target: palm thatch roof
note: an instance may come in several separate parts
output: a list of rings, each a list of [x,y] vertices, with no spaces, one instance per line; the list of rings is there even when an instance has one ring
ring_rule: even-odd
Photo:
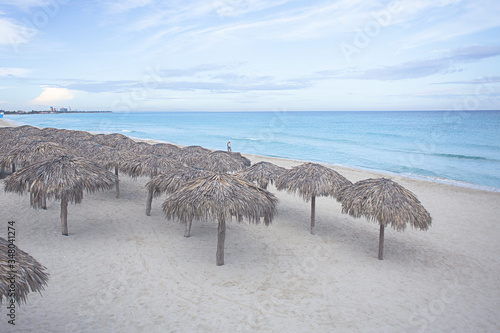
[[[334,170],[315,163],[304,163],[283,173],[276,181],[276,186],[278,190],[287,190],[288,193],[297,193],[307,202],[311,199],[311,225],[310,232],[314,235],[315,219],[315,198],[318,196],[330,196],[335,197],[340,190],[346,186],[352,184],[351,182]]]
[[[53,142],[45,141],[36,141],[23,145],[19,145],[7,153],[0,157],[0,166],[5,167],[14,164],[19,167],[23,167],[37,161],[61,155],[66,155],[71,154],[70,150],[64,146]]]
[[[126,150],[98,144],[89,144],[86,148],[86,155],[91,156],[91,160],[100,165],[108,169],[119,167],[128,159],[136,156],[134,153],[130,153]]]
[[[18,134],[13,134],[13,135],[4,139],[3,148],[10,151],[10,149],[32,143],[32,142],[37,141],[51,141],[46,138],[46,137],[34,135]]]
[[[152,153],[151,149],[152,145],[149,143],[142,141],[137,141],[134,146],[131,150],[135,153],[140,154],[145,154]]]
[[[248,165],[247,159],[240,155],[234,155],[228,152],[224,151],[215,151],[208,154],[202,156],[191,162],[190,166],[191,165],[213,171],[213,172],[224,173],[242,170]]]
[[[261,188],[266,189],[269,183],[273,184],[277,179],[282,174],[288,170],[272,163],[268,162],[261,161],[235,174],[239,177],[255,183]]]
[[[47,127],[45,128],[41,128],[40,131],[40,135],[45,136],[54,136],[64,134],[68,134],[70,130],[62,129]]]
[[[204,148],[200,146],[189,146],[181,148],[180,152],[178,152],[177,157],[184,163],[191,166],[195,166],[196,162],[201,158],[207,155],[211,152],[211,150]]]
[[[207,154],[211,152],[211,150],[204,148],[200,146],[192,145],[193,146],[188,146],[181,148],[181,149],[183,153],[196,154]]]
[[[84,190],[89,193],[110,188],[114,186],[117,181],[117,177],[112,173],[85,158],[69,156],[60,156],[52,159],[39,161],[21,169],[4,180],[4,189],[8,192],[15,192],[21,194],[29,190],[30,194],[30,202],[33,207],[38,208],[43,207],[44,200],[53,198],[61,201],[61,216],[63,227],[63,234],[67,236],[67,202],[78,203],[82,202]]]
[[[149,216],[151,211],[152,202],[153,198],[158,197],[164,193],[171,193],[177,191],[189,181],[195,178],[203,177],[215,174],[214,173],[205,169],[186,166],[182,166],[180,167],[174,168],[165,173],[161,173],[153,177],[146,185],[148,192],[148,196],[146,204],[146,215]]]
[[[12,247],[11,243],[0,237],[0,303],[2,303],[4,296],[7,301],[9,300],[9,294],[12,294],[11,285],[13,282],[15,293],[15,301],[19,304],[26,303],[27,294],[30,292],[41,292],[47,284],[48,279],[48,275],[45,271],[46,267],[43,266],[36,260],[27,253],[15,246],[15,262],[12,264],[12,257],[9,257],[9,251]]]
[[[41,135],[41,129],[30,125],[24,125],[20,126],[12,127],[13,131],[19,134],[20,135]]]
[[[251,223],[259,223],[262,216],[266,225],[270,224],[276,211],[277,198],[271,193],[235,176],[226,174],[215,174],[209,176],[193,179],[180,189],[169,196],[162,205],[166,218],[171,219],[176,218],[187,225],[185,236],[189,235],[189,229],[193,219],[217,219],[219,224],[218,233],[218,242],[216,260],[216,265],[224,265],[224,258],[225,224],[227,219],[235,214],[239,222],[245,217]]]
[[[125,149],[114,148],[109,146],[94,144],[86,147],[86,156],[90,156],[90,159],[99,165],[107,169],[111,169],[114,168],[115,174],[117,178],[116,187],[116,198],[120,198],[119,179],[119,171],[124,163],[124,162],[129,160],[137,156],[136,154],[129,152],[129,150]]]
[[[342,212],[350,215],[356,218],[363,216],[369,220],[380,224],[379,255],[379,259],[383,259],[383,247],[384,227],[388,225],[398,231],[404,231],[408,223],[414,228],[423,230],[427,230],[430,225],[432,220],[430,214],[421,204],[417,197],[413,193],[397,183],[389,179],[383,178],[361,180],[354,184],[343,189],[337,196],[337,201],[342,202]]]
[[[232,152],[232,151],[228,153],[235,158],[240,159],[245,166],[246,167],[247,167],[251,166],[251,162],[248,158],[244,157],[241,153],[237,152]]]
[[[154,154],[159,154],[171,157],[175,156],[179,156],[181,149],[179,147],[172,144],[164,143],[157,143],[159,144],[155,144],[151,145],[149,151]]]
[[[70,146],[76,144],[77,144],[82,141],[93,141],[93,136],[91,133],[84,131],[72,131],[68,134],[64,134],[66,133],[50,136],[50,137],[52,141],[58,142],[62,144]]]
[[[124,162],[121,166],[121,170],[126,173],[130,176],[134,178],[147,175],[152,178],[162,172],[170,170],[170,169],[182,166],[179,162],[175,160],[164,155],[156,154],[150,154],[148,155],[139,155],[135,156]]]
[[[315,163],[304,163],[287,171],[277,178],[276,185],[278,190],[285,190],[289,193],[293,194],[298,193],[307,203],[312,197],[323,196],[335,196],[339,190],[352,183],[339,173],[332,169]]]
[[[171,193],[176,191],[183,187],[187,182],[193,179],[201,177],[209,176],[214,174],[214,172],[201,168],[192,167],[186,166],[183,166],[172,169],[165,173],[161,173],[153,177],[145,186],[149,190],[147,191],[152,191],[154,197],[158,197],[164,193]]]
[[[113,133],[111,134],[102,134],[94,135],[93,140],[100,144],[109,146],[117,148],[133,148],[135,144],[133,140],[126,136],[122,134],[117,133]]]

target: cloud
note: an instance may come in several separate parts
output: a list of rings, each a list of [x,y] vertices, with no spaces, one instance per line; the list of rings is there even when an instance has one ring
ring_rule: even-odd
[[[418,16],[414,16],[415,20],[414,24],[419,24],[418,19],[425,15],[428,23],[425,29],[420,29],[416,32],[405,36],[405,39],[400,41],[402,47],[410,49],[429,44],[439,42],[450,40],[494,28],[500,27],[500,22],[498,19],[498,13],[500,10],[500,3],[496,0],[483,0],[479,1],[461,1],[457,3],[444,1],[442,5],[447,5],[446,10],[442,10],[420,12]],[[422,2],[420,1],[410,1],[415,4]],[[407,28],[411,27],[411,23],[407,22]]]
[[[463,80],[459,81],[454,81],[438,82],[432,84],[481,84],[481,85],[493,83],[500,83],[500,76],[487,76],[489,77],[484,77],[480,79]]]
[[[106,7],[107,7],[109,11],[114,13],[117,12],[119,13],[128,11],[143,7],[145,7],[152,4],[154,0],[125,0],[117,1],[111,0],[113,1],[105,1],[103,2]]]
[[[262,1],[264,0],[213,0],[213,6],[214,10],[218,15],[232,17],[236,16],[240,16],[248,13],[260,11],[287,3],[290,0],[280,0],[276,1],[268,0]]]
[[[153,73],[149,76],[150,80],[137,81],[133,80],[93,81],[75,80],[71,83],[65,83],[63,87],[67,89],[98,93],[112,92],[115,93],[123,93],[146,90],[185,91],[193,91],[200,90],[209,91],[213,93],[222,93],[233,92],[290,90],[303,89],[310,85],[306,82],[300,82],[297,80],[280,80],[270,76],[249,76],[227,71],[232,67],[228,65],[202,64],[202,65],[186,68],[159,70]]]
[[[422,78],[436,74],[443,74],[463,71],[459,64],[475,62],[484,59],[500,55],[500,45],[475,45],[473,46],[459,48],[452,50],[447,54],[433,59],[424,59],[404,62],[398,65],[384,66],[376,68],[360,69],[350,69],[341,71],[337,70],[323,71],[317,72],[309,79],[328,79],[332,78],[347,79],[378,80],[397,80]]]
[[[158,75],[166,77],[175,77],[194,76],[201,73],[219,70],[229,67],[225,65],[207,64],[203,64],[189,68],[183,69],[169,69],[158,71]]]
[[[28,75],[31,71],[32,70],[22,68],[4,67],[0,67],[0,77],[15,77],[13,76],[20,77],[24,77]]]
[[[28,42],[37,31],[28,27],[21,25],[14,21],[0,16],[0,45],[10,45],[14,46]]]
[[[41,7],[47,5],[48,0],[2,0],[1,3],[3,5],[9,5],[17,7],[22,9],[26,9],[32,7]],[[68,0],[66,0],[60,0],[57,2],[64,2]]]
[[[149,84],[145,84],[140,81],[135,82],[131,81],[116,81],[98,82],[78,83],[66,85],[66,87],[74,90],[78,90],[95,93],[114,92],[126,93],[139,90],[157,90],[180,91],[190,91],[203,90],[217,93],[253,91],[260,91],[291,90],[302,89],[306,87],[305,83],[291,81],[279,82],[275,82],[271,80],[266,80],[262,77],[256,78],[248,78],[240,77],[239,81],[223,80],[224,81],[215,80],[211,81],[203,80],[192,81],[184,80],[171,81],[163,80]],[[234,75],[233,79],[238,75]]]
[[[36,98],[33,101],[38,104],[43,104],[56,102],[70,100],[74,98],[74,97],[70,90],[66,88],[49,87],[45,87],[43,92]]]

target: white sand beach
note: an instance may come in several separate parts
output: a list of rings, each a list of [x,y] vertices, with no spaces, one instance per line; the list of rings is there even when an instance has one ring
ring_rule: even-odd
[[[15,126],[13,122],[3,119],[0,119],[0,127],[8,127]]]
[[[316,204],[316,236],[309,233],[310,205],[297,196],[277,191],[273,185],[268,189],[279,198],[278,213],[270,227],[228,221],[224,266],[215,266],[217,227],[216,221],[194,221],[190,239],[183,237],[185,225],[165,219],[161,206],[165,196],[153,201],[151,216],[145,216],[146,176],[135,180],[123,175],[120,182],[121,198],[117,199],[113,190],[86,195],[82,204],[68,206],[69,237],[61,236],[59,201],[49,201],[47,210],[30,209],[28,195],[22,196],[0,190],[0,236],[6,237],[8,221],[15,221],[16,244],[46,266],[50,276],[47,289],[41,294],[28,294],[28,303],[18,308],[15,328],[8,324],[5,304],[0,308],[0,332],[422,332],[492,332],[500,330],[498,318],[500,306],[500,194],[395,176],[388,176],[416,194],[433,219],[429,231],[407,230],[401,233],[387,227],[385,234],[384,261],[377,259],[379,228],[377,224],[342,214],[340,204],[331,198],[318,198]],[[366,171],[333,167],[352,182],[382,175]],[[247,155],[253,162],[268,161],[289,168],[301,162]]]

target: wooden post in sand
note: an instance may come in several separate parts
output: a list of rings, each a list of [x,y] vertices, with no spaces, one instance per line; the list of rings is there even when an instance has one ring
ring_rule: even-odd
[[[42,206],[41,208],[45,210],[47,210],[47,198],[46,194],[43,194],[42,197]]]
[[[152,206],[153,194],[153,190],[149,190],[146,204],[146,215],[149,216],[150,216],[150,214]]]
[[[312,196],[311,201],[311,223],[310,232],[313,236],[314,235],[315,219],[315,196]]]
[[[384,237],[384,225],[382,224],[380,224],[379,245],[379,247],[378,258],[379,260],[383,260],[383,255]]]
[[[119,179],[117,179],[116,184],[116,198],[119,198],[120,197],[119,180]],[[118,172],[119,174],[118,166],[115,166],[115,174],[117,177],[118,178]]]
[[[190,237],[190,232],[192,224],[192,220],[188,220],[186,223],[185,231],[184,236],[185,237]]]
[[[67,214],[68,202],[65,196],[63,195],[61,198],[61,216],[62,234],[66,236],[68,236]]]
[[[216,265],[219,266],[224,265],[224,245],[225,241],[226,225],[224,217],[219,217],[218,232],[218,241],[217,246],[216,261]]]

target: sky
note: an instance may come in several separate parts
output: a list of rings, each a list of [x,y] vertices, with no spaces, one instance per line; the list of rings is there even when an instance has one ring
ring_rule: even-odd
[[[43,110],[64,107],[76,110],[147,111],[340,111],[365,110],[500,110],[500,0],[414,0],[372,1],[346,0],[181,0],[162,1],[148,0],[0,0],[0,110]]]

